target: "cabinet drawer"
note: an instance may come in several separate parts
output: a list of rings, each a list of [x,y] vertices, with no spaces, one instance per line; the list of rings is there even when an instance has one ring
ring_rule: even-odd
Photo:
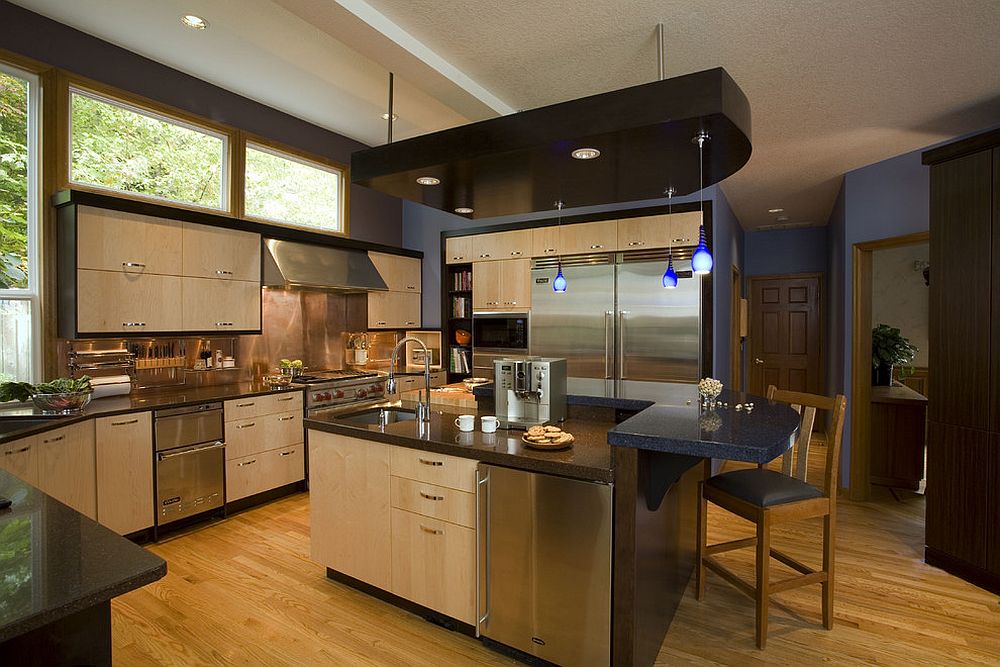
[[[265,417],[263,415],[242,420],[225,423],[226,460],[231,460],[246,457],[266,450],[269,446],[266,436],[266,428]]]
[[[470,459],[445,455],[404,447],[392,446],[390,453],[390,471],[391,475],[474,493],[476,482],[475,478],[477,461]]]
[[[475,494],[394,476],[391,479],[391,501],[392,507],[462,525],[474,529],[476,516]]]
[[[303,415],[301,411],[293,412],[271,414],[264,417],[266,424],[266,438],[271,447],[284,447],[304,442]]]
[[[470,624],[475,622],[475,565],[476,533],[472,529],[394,508],[391,517],[391,592],[414,602]]]
[[[228,460],[226,464],[226,501],[230,502],[304,479],[304,456],[302,443],[294,446],[274,449],[240,458]]]
[[[303,396],[302,391],[291,391],[284,393],[279,393],[236,399],[227,400],[224,404],[224,417],[227,422],[245,419],[262,415],[277,413],[302,412]]]

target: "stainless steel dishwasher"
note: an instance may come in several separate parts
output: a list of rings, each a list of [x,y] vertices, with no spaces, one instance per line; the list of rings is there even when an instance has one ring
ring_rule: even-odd
[[[156,526],[162,526],[171,522],[223,506],[225,497],[224,486],[225,460],[223,434],[223,406],[220,401],[164,410],[154,411],[156,463]]]
[[[478,527],[477,575],[478,581],[476,635],[560,665],[609,665],[611,640],[612,488],[609,484],[588,482],[482,464],[477,467]]]

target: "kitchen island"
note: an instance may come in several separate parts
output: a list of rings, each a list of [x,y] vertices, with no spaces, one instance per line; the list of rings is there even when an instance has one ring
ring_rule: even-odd
[[[111,630],[110,599],[162,578],[166,573],[166,562],[6,472],[0,470],[0,495],[12,500],[11,507],[0,512],[0,665],[111,665]]]

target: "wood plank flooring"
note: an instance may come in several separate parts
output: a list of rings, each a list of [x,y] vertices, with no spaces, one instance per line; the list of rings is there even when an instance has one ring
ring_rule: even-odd
[[[112,606],[115,665],[425,665],[514,664],[468,637],[439,628],[415,616],[324,578],[324,569],[309,560],[308,497],[300,493],[150,547],[168,561],[168,575],[160,581],[116,599]],[[753,642],[753,603],[710,572],[704,601],[699,604],[688,590],[660,653],[657,665],[850,664],[923,665],[1000,664],[1000,605],[997,597],[922,563],[923,497],[908,493],[898,502],[886,491],[867,504],[840,500],[837,555],[836,624],[832,632],[821,629],[819,586],[808,587],[777,595],[772,601],[767,650],[758,652]],[[775,531],[772,544],[809,564],[819,564],[821,523],[805,522]],[[712,506],[709,516],[709,540],[718,541],[749,535],[751,525]],[[722,556],[735,570],[748,578],[752,572],[752,550]],[[772,579],[784,576],[777,564]]]

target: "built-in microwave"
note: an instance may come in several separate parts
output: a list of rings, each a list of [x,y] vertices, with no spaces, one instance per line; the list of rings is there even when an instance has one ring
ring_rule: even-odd
[[[474,312],[472,337],[473,353],[473,376],[493,380],[493,361],[498,358],[524,356],[529,352],[529,312]]]

